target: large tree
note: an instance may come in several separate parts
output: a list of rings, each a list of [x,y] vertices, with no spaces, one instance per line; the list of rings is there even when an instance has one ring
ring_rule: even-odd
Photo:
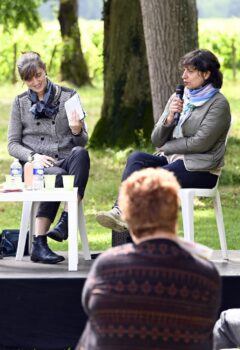
[[[196,6],[196,0],[140,0],[141,4],[144,29],[145,39],[149,68],[153,106],[154,116],[155,121],[157,121],[170,95],[175,89],[176,84],[180,81],[180,75],[178,63],[181,56],[190,51],[198,47],[197,7]]]
[[[147,62],[140,5],[139,0],[104,0],[104,7],[104,99],[102,109],[101,117],[95,128],[91,138],[91,144],[100,146],[104,145],[125,147],[131,143],[139,141],[139,134],[148,139],[153,126],[152,106]]]
[[[71,82],[77,86],[81,86],[90,83],[90,80],[87,65],[82,52],[81,45],[81,41],[80,32],[78,24],[78,5],[77,0],[60,0],[60,5],[58,18],[59,20],[63,45],[63,51],[61,59],[61,73],[62,79]]]

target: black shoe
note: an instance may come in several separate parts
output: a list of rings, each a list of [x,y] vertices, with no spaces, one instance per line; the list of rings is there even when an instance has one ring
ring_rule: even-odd
[[[58,223],[57,224],[54,229],[50,230],[47,234],[47,236],[59,242],[63,242],[62,241],[67,239],[68,237],[68,212],[66,212],[64,211],[61,216]]]
[[[47,264],[56,264],[56,263],[64,261],[65,259],[64,257],[56,254],[48,247],[47,242],[47,237],[45,236],[38,236],[34,238],[31,256],[31,261],[35,262],[39,262]]]

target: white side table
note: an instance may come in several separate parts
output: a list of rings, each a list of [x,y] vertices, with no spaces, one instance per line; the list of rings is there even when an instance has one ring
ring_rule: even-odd
[[[44,201],[47,202],[64,201],[68,203],[68,229],[69,233],[68,242],[68,271],[77,271],[78,267],[78,239],[77,232],[79,227],[83,249],[84,259],[87,260],[91,260],[91,257],[88,242],[83,211],[82,202],[80,202],[78,207],[77,187],[70,191],[67,191],[62,188],[58,188],[53,190],[28,191],[24,190],[21,192],[14,192],[0,193],[0,202],[23,202],[23,206],[19,239],[16,257],[16,260],[22,260],[26,239],[28,227],[30,222],[30,238],[31,240],[34,227],[35,215],[37,204]]]

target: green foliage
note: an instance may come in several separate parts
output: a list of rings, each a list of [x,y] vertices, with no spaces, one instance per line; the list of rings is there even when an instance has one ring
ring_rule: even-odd
[[[63,53],[63,48],[58,21],[53,21],[51,22],[44,22],[42,28],[38,28],[35,33],[28,33],[21,24],[17,30],[14,30],[10,33],[0,33],[0,40],[1,44],[0,49],[0,81],[2,82],[11,81],[14,69],[14,43],[17,47],[17,57],[19,57],[20,53],[26,51],[31,50],[39,52],[42,56],[47,66],[48,75],[53,79],[59,79],[61,57]],[[102,57],[103,27],[103,23],[100,21],[92,21],[80,20],[80,26],[82,34],[81,39],[83,52],[88,66],[91,79],[101,80],[103,68]]]
[[[117,167],[122,166],[124,165],[129,154],[134,151],[134,147],[128,147],[122,150],[113,149],[109,148],[105,149],[105,154],[108,155],[111,160],[113,160],[113,165],[114,163]]]
[[[229,137],[226,154],[227,163],[227,167],[224,168],[220,179],[220,183],[223,185],[239,185],[240,183],[240,166],[239,162],[238,157],[231,157],[231,155],[237,155],[239,152],[240,143],[240,139],[236,137]]]
[[[0,22],[3,26],[3,31],[11,31],[15,28],[19,28],[19,25],[23,23],[27,31],[35,31],[41,25],[37,9],[42,2],[42,0],[19,0],[15,1],[9,0],[0,0]]]
[[[44,22],[42,28],[38,28],[35,33],[28,33],[23,25],[19,25],[17,30],[12,30],[12,33],[0,31],[0,81],[11,81],[14,67],[14,44],[17,44],[17,57],[23,51],[34,50],[40,53],[44,58],[47,64],[49,76],[53,78],[59,78],[61,56],[63,55],[63,50],[58,21],[54,21]],[[208,48],[214,52],[218,57],[222,65],[224,76],[232,76],[231,70],[232,68],[232,43],[236,48],[236,61],[237,67],[240,67],[240,38],[238,34],[240,31],[240,19],[223,20],[211,19],[211,21],[203,19],[199,20],[199,43],[200,47]],[[81,40],[83,53],[88,65],[91,79],[101,81],[103,72],[103,21],[88,21],[80,18],[79,24],[81,33]],[[0,2],[0,14],[2,8],[5,1]],[[5,19],[0,15],[0,23]],[[9,1],[14,4],[19,2]]]
[[[136,136],[136,144],[141,148],[146,148],[149,143],[149,142],[146,138],[144,134],[144,130],[143,129],[139,129],[134,131]]]
[[[221,20],[219,19],[211,19],[211,21],[202,19],[203,20],[199,20],[199,46],[210,50],[214,52],[218,57],[224,72],[224,75],[229,75],[229,70],[233,68],[234,60],[238,69],[240,66],[240,40],[239,36],[240,26],[240,18],[234,18],[232,19]],[[234,49],[236,51],[234,54]],[[211,33],[211,35],[208,34]]]
[[[83,53],[87,63],[89,70],[90,78],[94,80],[102,81],[103,73],[103,34],[104,36],[103,29],[103,22],[98,20],[99,21],[89,21],[81,19],[80,24],[81,40]]]
[[[14,65],[14,49],[13,44],[15,43],[17,46],[17,58],[23,52],[31,50],[39,52],[42,56],[47,65],[47,69],[50,65],[50,71],[48,68],[48,74],[51,76],[57,76],[59,71],[60,61],[61,39],[59,31],[52,29],[54,28],[52,23],[44,24],[44,30],[40,28],[33,34],[27,33],[22,25],[11,34],[12,33],[6,33],[1,35],[0,60],[0,81],[10,81],[13,73]]]

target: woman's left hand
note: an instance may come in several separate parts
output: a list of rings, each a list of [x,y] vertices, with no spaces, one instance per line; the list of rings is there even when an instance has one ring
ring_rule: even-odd
[[[80,119],[79,118],[79,114],[75,111],[73,111],[71,116],[68,120],[69,124],[69,126],[73,134],[80,134],[82,129],[83,125]]]

